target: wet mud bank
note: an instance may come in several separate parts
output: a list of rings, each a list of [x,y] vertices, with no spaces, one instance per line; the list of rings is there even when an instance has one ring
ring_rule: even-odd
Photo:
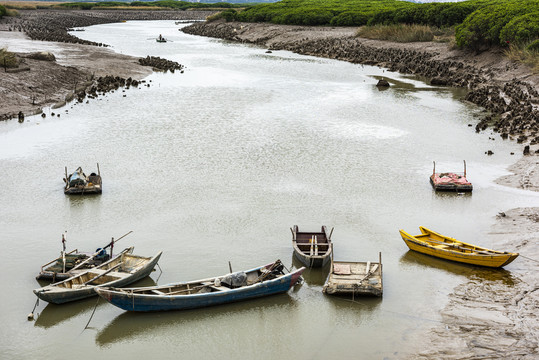
[[[73,10],[21,10],[18,17],[3,17],[0,21],[0,39],[7,38],[25,41],[31,39],[64,44],[58,46],[68,60],[60,64],[52,54],[44,52],[39,56],[32,58],[31,54],[21,53],[17,54],[18,67],[2,70],[2,81],[0,85],[0,94],[2,98],[2,106],[0,110],[0,121],[15,118],[20,120],[27,116],[41,113],[43,108],[49,106],[56,108],[75,98],[82,102],[86,97],[93,98],[123,87],[137,87],[142,79],[154,71],[183,71],[183,65],[169,60],[149,55],[145,58],[138,58],[115,53],[104,44],[82,40],[68,33],[72,29],[87,26],[131,20],[202,20],[214,12],[208,11],[153,11],[89,10],[85,11]],[[39,47],[39,43],[34,44]]]
[[[515,173],[498,179],[498,184],[539,192],[539,157],[533,155],[539,141],[539,76],[523,65],[510,62],[499,49],[479,54],[475,54],[453,49],[442,43],[412,43],[404,44],[356,38],[356,28],[329,28],[240,23],[195,23],[182,29],[186,33],[260,45],[272,50],[287,50],[297,53],[383,67],[406,74],[416,74],[430,79],[431,85],[463,87],[468,89],[466,100],[485,108],[484,116],[475,127],[476,132],[491,131],[500,135],[501,139],[512,139],[524,145],[522,158],[508,170]],[[469,276],[449,294],[449,303],[441,312],[441,322],[427,333],[411,339],[416,350],[405,357],[416,359],[536,359],[539,355],[539,320],[536,313],[539,306],[539,286],[536,273],[539,257],[539,208],[517,208],[500,213],[493,221],[492,231],[479,242],[493,244],[494,248],[520,252],[521,256],[510,266],[511,270],[471,267]]]
[[[539,143],[539,75],[533,75],[525,65],[511,63],[499,49],[477,55],[460,50],[451,49],[447,43],[395,43],[357,38],[355,34],[357,28],[310,27],[263,24],[214,22],[210,23],[197,23],[181,29],[186,33],[266,46],[270,50],[286,50],[301,54],[336,59],[361,64],[381,66],[400,73],[417,75],[429,78],[432,85],[443,86],[466,87],[469,91],[465,99],[486,109],[485,117],[475,127],[477,132],[484,131],[490,128],[504,139],[513,138],[524,144],[528,143],[532,145]]]

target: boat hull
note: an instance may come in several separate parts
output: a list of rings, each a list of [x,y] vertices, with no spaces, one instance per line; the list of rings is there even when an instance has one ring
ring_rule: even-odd
[[[520,254],[516,253],[508,253],[498,252],[490,254],[470,253],[455,250],[450,248],[450,243],[448,241],[447,245],[442,245],[444,248],[433,246],[415,236],[410,235],[402,230],[400,230],[401,237],[409,248],[411,250],[419,252],[428,255],[448,260],[473,265],[496,268],[502,267],[512,262]],[[421,227],[422,235],[426,235],[428,232],[437,234]],[[494,251],[486,248],[478,248],[478,251]],[[448,240],[455,240],[438,234],[437,235]],[[464,244],[466,243],[458,242]]]
[[[306,266],[310,268],[323,267],[330,261],[331,257],[331,249],[326,255],[322,256],[310,256],[305,254],[295,247],[294,250],[294,254],[299,261]]]
[[[112,304],[126,311],[149,312],[159,311],[182,310],[201,308],[219,305],[252,299],[286,292],[297,282],[304,269],[304,267],[294,272],[275,279],[239,288],[216,292],[186,295],[165,295],[135,294],[117,291],[113,289],[100,287],[95,290],[100,296]],[[177,284],[171,284],[172,287]]]
[[[300,232],[297,225],[295,225],[291,228],[292,234],[292,242],[295,256],[301,263],[310,268],[323,267],[330,262],[332,253],[331,234],[328,235],[326,227],[322,226],[320,232]]]
[[[40,299],[50,303],[59,304],[75,301],[94,296],[96,295],[95,288],[103,286],[108,286],[121,287],[126,286],[143,278],[149,275],[159,260],[161,255],[161,251],[139,270],[130,275],[102,285],[95,285],[97,286],[88,285],[75,289],[58,287],[52,284],[39,289],[35,289],[34,292]]]

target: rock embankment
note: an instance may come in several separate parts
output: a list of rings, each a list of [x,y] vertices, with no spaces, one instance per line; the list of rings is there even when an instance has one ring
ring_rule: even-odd
[[[479,56],[450,48],[448,44],[436,43],[420,43],[404,44],[362,39],[355,36],[355,29],[346,31],[336,28],[327,28],[323,31],[319,28],[292,26],[277,26],[270,24],[257,24],[214,22],[210,23],[197,23],[181,29],[187,33],[267,46],[271,50],[286,50],[301,54],[330,58],[362,64],[380,66],[405,74],[413,74],[429,78],[432,86],[445,86],[464,87],[470,90],[465,99],[485,108],[488,112],[475,128],[479,132],[490,127],[504,138],[513,138],[522,143],[539,144],[539,95],[537,88],[539,81],[539,75],[532,75],[530,69],[520,69],[520,73],[514,69],[523,65],[513,64],[501,54],[495,52]]]

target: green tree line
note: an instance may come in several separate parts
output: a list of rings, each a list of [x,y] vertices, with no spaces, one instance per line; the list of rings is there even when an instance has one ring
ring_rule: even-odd
[[[230,10],[224,11],[223,16],[227,21],[260,22],[268,22],[277,24],[347,26],[410,24],[426,25],[438,27],[455,27],[457,44],[462,47],[477,48],[495,45],[506,45],[510,43],[528,44],[539,38],[539,0],[470,0],[461,2],[439,3],[416,3],[394,0],[283,0],[275,3],[253,5],[241,11]]]

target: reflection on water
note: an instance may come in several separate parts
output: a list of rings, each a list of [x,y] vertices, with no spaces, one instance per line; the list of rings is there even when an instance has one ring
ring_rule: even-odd
[[[46,328],[53,327],[76,316],[88,313],[88,320],[91,312],[97,305],[97,311],[104,306],[110,306],[104,300],[96,296],[89,298],[63,304],[60,305],[44,302],[46,305],[36,318],[35,326]],[[157,285],[155,280],[148,276],[130,285],[133,287],[144,287]]]
[[[308,268],[301,274],[307,284],[310,286],[323,286],[329,274],[331,265],[329,261],[324,267],[320,268]],[[292,263],[295,268],[299,268],[304,266],[292,253]]]
[[[501,282],[506,285],[512,285],[515,283],[515,279],[511,273],[511,272],[501,268],[490,268],[467,264],[446,260],[420,253],[415,251],[409,250],[400,258],[400,263],[404,266],[418,266],[426,268],[430,267],[440,269],[455,275],[463,276],[471,280],[476,279],[486,281],[494,281]]]
[[[225,323],[236,318],[245,318],[252,314],[260,313],[271,317],[272,312],[292,311],[296,305],[296,300],[287,293],[283,293],[242,302],[233,303],[199,309],[175,311],[142,313],[136,312],[124,312],[115,318],[97,333],[96,342],[99,346],[104,346],[121,341],[135,339],[141,335],[152,337],[173,326],[179,331],[199,328],[201,326],[212,326],[207,322]]]
[[[34,324],[34,326],[46,328],[53,327],[76,316],[83,314],[88,314],[88,319],[91,312],[97,303],[98,308],[105,306],[104,301],[97,301],[97,298],[93,297],[78,301],[59,305],[50,303],[46,305],[44,309],[38,314]]]

